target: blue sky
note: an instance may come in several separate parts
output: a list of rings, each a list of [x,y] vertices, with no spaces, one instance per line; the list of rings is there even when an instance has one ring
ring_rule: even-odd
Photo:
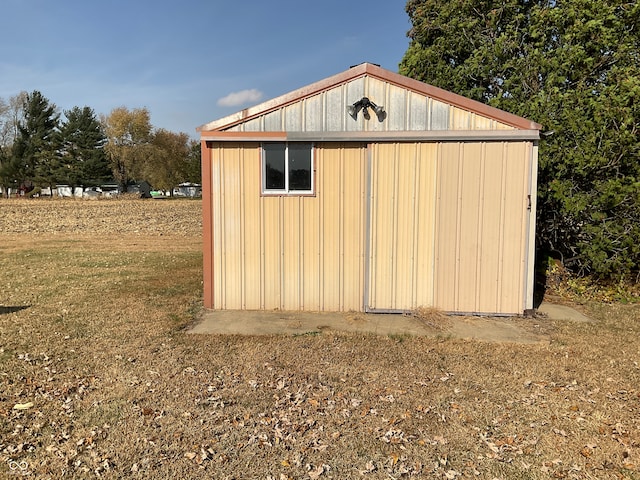
[[[352,65],[364,62],[376,63],[395,72],[410,42],[406,36],[410,23],[402,0],[241,1],[195,0],[81,0],[3,0],[0,9],[2,20],[0,31],[0,97],[6,100],[20,92],[38,90],[62,111],[75,106],[90,106],[98,114],[108,114],[114,107],[149,108],[153,127],[187,133],[197,139],[196,127],[348,69]]]

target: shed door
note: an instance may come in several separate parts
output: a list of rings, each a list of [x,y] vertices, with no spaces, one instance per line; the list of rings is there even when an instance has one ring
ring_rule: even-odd
[[[365,310],[370,311],[390,312],[411,310],[421,306],[432,306],[434,298],[433,278],[437,148],[436,144],[371,144],[369,152],[369,161],[367,247]]]

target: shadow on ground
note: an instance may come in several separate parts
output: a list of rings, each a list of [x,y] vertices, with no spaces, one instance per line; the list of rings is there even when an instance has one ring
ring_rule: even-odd
[[[26,309],[30,307],[29,305],[25,306],[4,306],[0,305],[0,315],[13,313]]]

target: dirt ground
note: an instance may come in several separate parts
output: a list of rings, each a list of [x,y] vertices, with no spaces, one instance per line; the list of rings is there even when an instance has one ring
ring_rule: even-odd
[[[531,343],[493,342],[456,338],[450,335],[420,336],[326,330],[298,335],[193,335],[186,333],[202,315],[201,205],[199,201],[112,200],[96,201],[0,200],[0,478],[119,478],[322,479],[327,478],[636,479],[640,476],[640,305],[591,303],[573,305],[594,321],[581,323],[543,318],[532,319],[530,327],[547,341]]]

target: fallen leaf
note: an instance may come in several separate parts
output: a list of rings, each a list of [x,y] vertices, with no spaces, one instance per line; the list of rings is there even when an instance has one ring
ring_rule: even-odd
[[[315,479],[317,478],[324,473],[324,465],[320,465],[316,467],[311,469],[308,473],[308,474],[311,479]]]

